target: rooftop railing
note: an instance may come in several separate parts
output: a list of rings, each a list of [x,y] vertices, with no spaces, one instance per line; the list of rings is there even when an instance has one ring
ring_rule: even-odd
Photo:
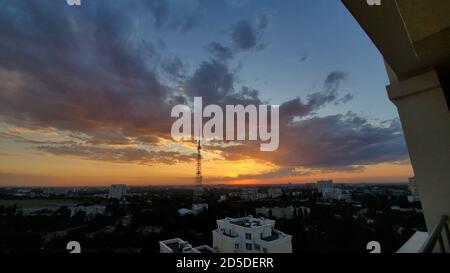
[[[439,250],[443,253],[450,253],[450,234],[448,225],[449,219],[448,215],[441,216],[441,218],[437,226],[433,230],[430,235],[427,239],[422,247],[419,251],[421,253],[432,253],[436,248],[439,244]],[[447,241],[445,244],[443,233]],[[446,247],[447,244],[447,249]]]

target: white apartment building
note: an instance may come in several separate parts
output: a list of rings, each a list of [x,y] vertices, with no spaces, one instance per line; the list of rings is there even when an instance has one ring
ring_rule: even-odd
[[[217,220],[218,228],[213,231],[213,248],[220,253],[292,253],[292,236],[274,229],[276,221],[264,218],[254,218],[252,215],[247,217],[239,218],[229,218]]]
[[[113,184],[115,185],[111,185],[108,196],[109,199],[122,199],[125,197],[127,189],[127,186],[122,184]]]
[[[319,180],[321,181],[317,181],[317,189],[319,193],[321,193],[323,189],[333,188],[334,186],[333,180]]]
[[[159,242],[160,246],[160,253],[215,253],[214,249],[206,245],[201,246],[193,248],[191,244],[190,244],[186,241],[183,240],[179,238],[173,238],[175,239],[171,239]]]

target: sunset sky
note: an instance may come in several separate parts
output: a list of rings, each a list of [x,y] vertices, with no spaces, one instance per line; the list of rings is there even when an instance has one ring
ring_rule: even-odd
[[[80,7],[69,7],[64,0],[48,0],[26,1],[0,0],[0,186],[103,185],[126,183],[131,185],[164,184],[194,184],[196,147],[194,143],[173,141],[169,132],[175,119],[170,116],[172,107],[177,104],[192,104],[194,96],[202,96],[204,104],[280,104],[280,146],[276,152],[261,152],[259,142],[231,143],[204,143],[203,174],[205,184],[259,184],[315,182],[320,179],[333,179],[338,182],[403,182],[413,174],[401,127],[395,107],[387,98],[385,86],[388,82],[382,56],[339,0],[150,0],[83,0]]]

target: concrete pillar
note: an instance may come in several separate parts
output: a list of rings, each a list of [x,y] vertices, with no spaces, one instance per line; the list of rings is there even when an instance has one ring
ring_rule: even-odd
[[[440,80],[436,71],[432,70],[407,78],[398,79],[398,77],[390,75],[391,83],[387,88],[389,98],[397,107],[402,124],[416,180],[418,190],[422,203],[427,226],[429,233],[436,226],[442,214],[450,215],[450,112],[444,92],[450,92],[445,84]],[[388,66],[388,72],[392,72]]]

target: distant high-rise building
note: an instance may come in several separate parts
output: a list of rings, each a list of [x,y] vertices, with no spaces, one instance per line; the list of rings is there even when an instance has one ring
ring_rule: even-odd
[[[416,182],[415,177],[410,177],[412,178],[408,178],[409,182],[409,189],[412,196],[418,196],[419,194],[417,189],[417,185]]]
[[[220,253],[292,253],[292,236],[274,229],[275,225],[275,221],[264,218],[255,218],[251,216],[241,218],[229,218],[217,220],[218,228],[213,231],[213,248]]]
[[[320,192],[321,193],[323,189],[331,188],[335,187],[334,186],[333,180],[319,180],[321,181],[317,181],[317,186],[318,192]]]
[[[126,194],[127,188],[127,186],[123,184],[113,184],[115,185],[111,185],[108,196],[109,199],[119,199],[119,200],[124,198]]]

